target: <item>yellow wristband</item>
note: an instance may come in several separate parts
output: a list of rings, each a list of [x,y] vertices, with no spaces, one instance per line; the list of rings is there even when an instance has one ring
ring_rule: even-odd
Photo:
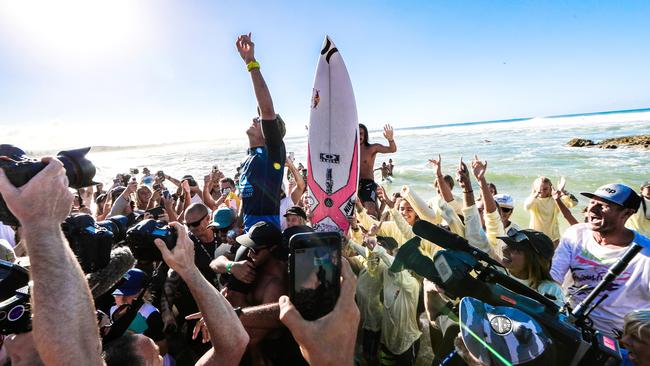
[[[249,72],[253,70],[254,69],[258,69],[260,68],[260,64],[256,61],[252,61],[247,64],[247,69]]]

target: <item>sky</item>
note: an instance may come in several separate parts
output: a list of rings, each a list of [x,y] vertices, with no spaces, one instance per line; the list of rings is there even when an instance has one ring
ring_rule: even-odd
[[[234,46],[238,35],[252,31],[257,57],[273,98],[276,111],[284,117],[290,135],[304,134],[309,118],[309,104],[316,65],[325,34],[331,36],[347,66],[355,91],[359,120],[375,130],[387,123],[402,127],[641,108],[650,107],[650,46],[650,3],[646,1],[382,1],[300,1],[44,0],[0,0],[0,143],[16,143],[27,149],[97,145],[127,145],[243,137],[256,106],[249,75]]]

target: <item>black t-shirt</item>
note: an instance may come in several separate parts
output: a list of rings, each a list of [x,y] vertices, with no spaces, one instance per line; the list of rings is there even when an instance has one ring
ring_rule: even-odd
[[[190,237],[194,243],[195,257],[195,263],[197,267],[202,274],[213,286],[217,287],[217,273],[210,268],[210,264],[215,258],[215,250],[221,243],[219,236],[215,234],[213,241],[206,243],[203,242],[191,233],[190,232]]]

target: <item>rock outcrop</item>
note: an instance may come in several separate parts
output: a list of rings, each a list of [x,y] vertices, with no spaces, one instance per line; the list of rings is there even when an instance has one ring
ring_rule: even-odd
[[[638,135],[634,136],[628,136],[606,139],[599,142],[595,142],[591,140],[579,138],[574,138],[567,142],[567,146],[574,147],[594,147],[606,149],[616,149],[620,147],[629,147],[650,150],[650,135]]]

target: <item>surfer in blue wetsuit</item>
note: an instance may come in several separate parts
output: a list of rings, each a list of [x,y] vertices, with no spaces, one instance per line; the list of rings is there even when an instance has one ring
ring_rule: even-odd
[[[389,142],[388,146],[376,143],[372,144],[369,143],[367,126],[359,123],[360,164],[359,181],[358,195],[363,205],[369,214],[378,217],[376,201],[377,196],[376,193],[377,185],[374,181],[374,164],[377,153],[393,153],[397,151],[397,147],[393,138],[393,128],[388,124],[384,126],[384,136]]]
[[[280,230],[280,199],[279,201],[286,156],[286,152],[283,140],[285,130],[284,121],[275,113],[271,96],[260,70],[259,64],[254,58],[254,45],[249,35],[242,35],[237,42],[237,48],[251,75],[258,106],[259,117],[253,119],[253,122],[246,131],[249,141],[248,155],[242,166],[240,173],[239,188],[241,193],[243,217],[245,232],[256,222],[265,221],[274,225]]]

